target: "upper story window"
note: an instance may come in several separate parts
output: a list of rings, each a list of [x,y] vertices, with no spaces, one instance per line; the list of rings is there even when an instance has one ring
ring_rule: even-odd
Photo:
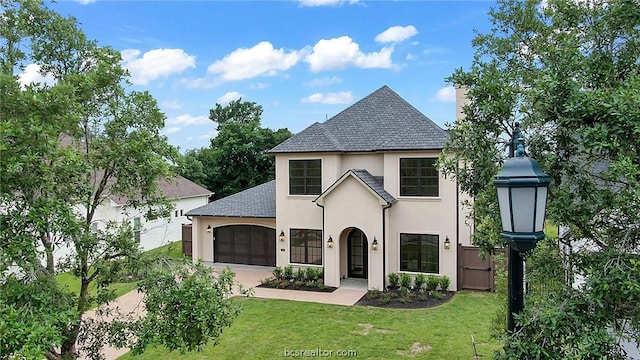
[[[321,159],[315,159],[311,160],[289,160],[289,195],[319,195],[321,192],[322,178]]]
[[[400,158],[400,196],[439,197],[439,175],[436,166],[437,158]]]

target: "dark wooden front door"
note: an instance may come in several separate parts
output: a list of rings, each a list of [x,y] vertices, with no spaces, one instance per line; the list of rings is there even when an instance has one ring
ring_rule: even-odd
[[[367,278],[368,259],[367,242],[367,238],[361,230],[357,229],[353,229],[349,234],[347,243],[348,253],[348,276],[355,278]]]
[[[214,243],[214,261],[218,262],[242,264],[270,266],[275,266],[276,242],[276,235],[274,229],[259,226],[243,225],[228,226],[215,228],[214,233],[215,238]]]

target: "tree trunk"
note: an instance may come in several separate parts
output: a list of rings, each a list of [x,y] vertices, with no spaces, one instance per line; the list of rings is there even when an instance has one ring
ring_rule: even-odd
[[[86,274],[83,274],[80,292],[78,299],[78,304],[77,308],[79,315],[78,321],[75,323],[70,325],[65,334],[65,339],[61,347],[61,359],[76,359],[78,356],[76,344],[80,329],[81,318],[86,309],[88,290],[89,285],[91,281],[86,279]],[[86,273],[85,268],[82,271]]]

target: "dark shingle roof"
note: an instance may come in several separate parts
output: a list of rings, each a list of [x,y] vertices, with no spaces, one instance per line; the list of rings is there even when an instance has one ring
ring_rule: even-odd
[[[358,178],[376,194],[388,204],[395,203],[397,200],[384,189],[383,181],[383,177],[377,177],[370,174],[367,170],[361,169],[350,169],[339,178],[335,183],[330,186],[313,201],[317,202],[338,186],[348,176],[352,175]]]
[[[272,149],[269,153],[316,152],[350,152],[394,150],[419,150],[442,149],[450,137],[447,133],[388,87],[384,86],[349,107],[323,123],[315,123]]]
[[[212,202],[201,207],[191,210],[186,213],[187,216],[209,216],[232,217],[272,218],[275,218],[276,210],[275,180],[268,182]]]
[[[352,169],[351,172],[359,178],[377,194],[388,203],[393,203],[397,201],[395,197],[388,193],[384,188],[383,177],[375,177],[366,170],[360,169]]]
[[[177,176],[169,179],[161,179],[157,181],[158,189],[162,195],[171,200],[204,196],[209,196],[214,193],[181,176]],[[129,200],[129,198],[118,195],[110,194],[109,198],[119,205],[125,205]]]

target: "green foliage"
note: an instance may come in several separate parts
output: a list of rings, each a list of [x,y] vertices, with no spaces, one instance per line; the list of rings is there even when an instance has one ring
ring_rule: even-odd
[[[426,283],[426,278],[425,274],[421,273],[420,273],[416,275],[414,279],[414,289],[418,290],[422,290],[424,287]]]
[[[436,291],[440,283],[440,281],[438,277],[433,275],[427,275],[425,285],[425,290],[429,292],[432,292]]]
[[[284,267],[283,272],[283,279],[288,280],[290,280],[294,278],[293,273],[293,267],[290,265],[288,265]]]
[[[73,309],[74,299],[70,293],[58,287],[47,277],[38,277],[30,281],[24,281],[14,276],[10,276],[5,279],[0,296],[0,351],[1,357],[10,356],[17,358],[40,358],[50,350],[52,346],[60,346],[64,338],[64,332],[67,324],[77,320],[77,312]]]
[[[0,92],[3,96],[0,105],[0,199],[3,209],[0,213],[0,282],[3,286],[0,305],[2,333],[2,355],[15,354],[29,358],[97,358],[107,329],[118,330],[122,324],[117,321],[101,323],[82,316],[90,307],[103,304],[115,298],[116,290],[110,286],[128,276],[149,273],[155,264],[144,259],[130,223],[125,222],[105,222],[95,214],[110,196],[120,196],[125,211],[151,220],[169,215],[172,205],[158,190],[158,182],[175,175],[171,163],[178,163],[178,152],[161,133],[165,119],[156,102],[147,92],[129,91],[127,71],[122,67],[120,52],[88,40],[74,18],[66,18],[50,10],[40,1],[0,1]],[[55,81],[51,84],[20,84],[18,73],[29,64],[39,64],[42,75],[50,74]],[[206,293],[205,282],[192,279],[183,285],[185,303],[202,304],[186,296],[200,297],[199,286]],[[64,286],[56,283],[55,274],[67,271],[77,279],[77,291],[71,296]],[[74,249],[73,253],[58,263],[54,262],[53,251],[64,246]],[[218,312],[219,321],[209,324],[214,327],[225,323],[228,314]],[[26,302],[21,292],[35,298]],[[194,348],[192,341],[178,346]],[[175,329],[163,328],[169,333],[157,337],[173,334]],[[26,321],[5,321],[19,317]],[[99,225],[97,232],[92,229],[94,223]],[[202,272],[195,272],[194,276],[204,276]],[[183,341],[185,337],[175,337],[176,341]],[[153,291],[151,284],[144,289]],[[7,333],[10,341],[3,342]]]
[[[607,329],[608,320],[592,305],[590,300],[580,292],[570,291],[565,291],[551,297],[548,301],[534,307],[527,307],[523,313],[516,321],[522,327],[509,337],[501,336],[505,344],[504,349],[495,355],[497,359],[512,359],[519,358],[542,359],[590,359],[597,355],[597,358],[618,359],[626,359],[615,338]]]
[[[306,280],[306,270],[303,268],[298,268],[295,273],[295,275],[294,277],[296,281],[304,282],[302,281]]]
[[[411,288],[412,280],[411,276],[409,274],[405,273],[401,273],[400,276],[400,284],[402,288],[409,289]]]
[[[438,279],[439,280],[438,289],[443,292],[444,292],[448,291],[451,281],[449,277],[445,276],[443,276]]]
[[[388,275],[389,285],[390,287],[395,288],[399,288],[400,286],[400,274],[396,273],[389,273]]]
[[[280,280],[283,279],[283,273],[284,275],[283,268],[279,266],[276,266],[273,272],[273,275],[276,280]]]
[[[292,136],[291,132],[285,128],[274,131],[260,126],[260,117],[262,113],[262,107],[253,102],[245,102],[239,99],[223,107],[219,103],[210,112],[210,119],[218,124],[216,137],[212,139],[210,147],[187,151],[180,162],[180,174],[185,177],[209,189],[215,190],[215,198],[221,198],[274,179],[275,175],[275,158],[265,152]]]
[[[141,353],[151,344],[162,345],[171,350],[189,351],[198,350],[210,342],[217,344],[224,328],[228,327],[241,311],[241,303],[232,298],[234,286],[239,286],[234,280],[235,274],[228,268],[216,275],[212,268],[199,264],[187,267],[183,266],[175,267],[170,271],[152,271],[138,286],[146,294],[144,303],[147,315],[123,329],[129,329],[134,336],[126,338],[134,344],[128,344],[136,354]],[[124,340],[121,333],[111,332],[112,337]],[[248,294],[245,290],[240,289],[240,294]]]
[[[616,346],[610,347],[605,335],[607,329],[613,329],[618,336],[640,339],[638,290],[634,263],[640,253],[640,152],[640,61],[640,8],[637,1],[625,0],[603,1],[550,1],[544,3],[532,0],[501,0],[489,14],[493,25],[489,33],[477,35],[473,42],[476,51],[470,70],[456,70],[448,80],[468,91],[469,103],[464,109],[465,117],[450,125],[451,141],[447,144],[440,162],[443,173],[456,178],[461,189],[473,197],[472,216],[477,227],[472,241],[486,252],[504,244],[500,232],[496,194],[492,179],[507,154],[506,147],[516,121],[521,122],[528,152],[552,178],[548,199],[547,216],[554,223],[569,227],[573,241],[571,256],[562,257],[554,240],[542,244],[527,260],[527,276],[531,292],[522,322],[533,329],[524,336],[516,334],[504,341],[509,346],[506,357],[546,357],[551,349],[567,358],[611,358],[617,356]],[[577,273],[587,277],[587,285],[576,291],[563,282],[563,268],[569,268],[569,280]]]

